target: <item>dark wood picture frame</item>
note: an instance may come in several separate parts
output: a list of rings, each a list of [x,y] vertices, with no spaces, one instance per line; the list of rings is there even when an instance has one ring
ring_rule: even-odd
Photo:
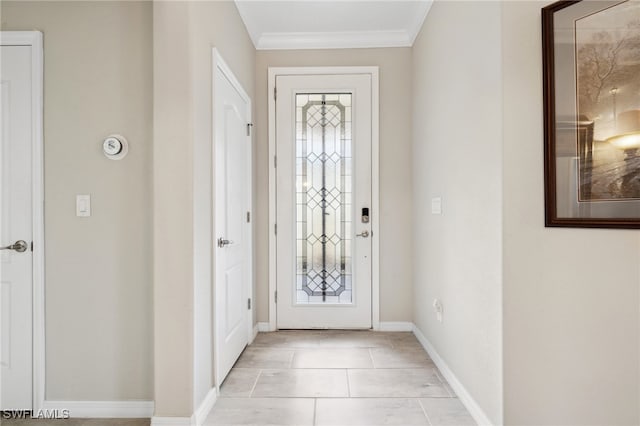
[[[602,143],[602,141],[594,141],[594,122],[583,119],[579,112],[578,89],[578,42],[577,32],[572,34],[561,27],[570,37],[565,37],[559,42],[554,39],[558,30],[555,24],[556,14],[561,11],[565,25],[570,22],[571,8],[575,9],[576,16],[581,16],[582,10],[586,7],[581,0],[570,0],[557,2],[542,8],[543,97],[544,107],[544,174],[545,196],[545,227],[619,228],[640,229],[640,198],[636,197],[635,187],[631,196],[624,194],[616,199],[604,196],[599,199],[591,193],[591,186],[597,177],[593,160],[594,142]],[[572,90],[575,114],[568,120],[571,114],[562,113],[558,116],[556,96],[564,96]],[[570,67],[565,64],[556,68],[556,58],[562,58],[565,51],[570,52],[573,47],[575,67]],[[610,1],[612,8],[627,2],[623,0]],[[568,72],[571,68],[573,75],[567,78],[558,73]],[[574,169],[564,165],[563,160],[568,164],[572,156]],[[613,121],[617,123],[614,94]],[[569,154],[562,153],[568,145],[573,152]],[[595,15],[607,9],[603,8],[590,14]],[[573,81],[575,87],[571,88],[567,81]],[[563,126],[566,126],[567,136],[563,135]],[[626,166],[632,163],[617,162]],[[561,89],[563,83],[569,90]],[[566,210],[559,214],[559,207]],[[559,163],[564,169],[559,172]],[[637,155],[640,162],[640,148]],[[637,173],[640,177],[640,166]],[[588,181],[589,187],[583,184]],[[589,177],[584,173],[592,173]],[[640,105],[640,98],[636,104]]]

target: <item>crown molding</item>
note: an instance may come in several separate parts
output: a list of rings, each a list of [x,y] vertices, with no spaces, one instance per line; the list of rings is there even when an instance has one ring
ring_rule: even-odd
[[[391,31],[336,32],[302,32],[280,33],[265,33],[260,36],[256,44],[256,49],[261,50],[308,49],[334,49],[357,48],[402,47],[411,47],[415,36],[404,30],[395,30]]]
[[[433,4],[433,0],[422,2],[422,11],[415,16],[413,23],[409,24],[409,28],[407,28],[407,32],[409,33],[411,41],[411,47],[414,43],[423,26],[427,16]]]

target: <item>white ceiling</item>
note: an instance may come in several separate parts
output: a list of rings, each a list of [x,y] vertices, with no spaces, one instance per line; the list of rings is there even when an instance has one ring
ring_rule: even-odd
[[[412,45],[432,4],[432,0],[354,0],[235,0],[236,5],[254,44],[257,49],[306,49],[339,48],[397,47],[406,47]]]

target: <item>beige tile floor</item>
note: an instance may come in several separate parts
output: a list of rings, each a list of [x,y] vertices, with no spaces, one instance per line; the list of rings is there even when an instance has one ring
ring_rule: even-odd
[[[274,333],[260,333],[252,345],[246,349],[223,384],[220,397],[204,425],[310,425],[325,426],[428,425],[457,426],[476,425],[413,334],[363,331],[281,331]]]
[[[220,397],[204,425],[296,425],[338,426],[417,425],[466,426],[475,423],[412,333],[381,333],[366,331],[282,331],[274,333],[260,333],[252,345],[246,349],[223,384]],[[0,420],[1,426],[149,426],[149,419]]]
[[[0,419],[0,425],[5,426],[149,426],[150,422],[149,418],[145,419],[93,419],[76,418],[72,419],[60,419],[56,420],[46,419]]]

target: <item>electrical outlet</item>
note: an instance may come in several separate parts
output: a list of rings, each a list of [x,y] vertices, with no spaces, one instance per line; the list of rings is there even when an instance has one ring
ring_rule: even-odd
[[[442,201],[441,197],[435,197],[431,199],[431,213],[435,215],[441,215],[442,213]]]
[[[438,322],[442,322],[443,320],[443,306],[440,300],[436,298],[436,299],[433,300],[433,304],[434,310],[436,314],[436,318]]]

